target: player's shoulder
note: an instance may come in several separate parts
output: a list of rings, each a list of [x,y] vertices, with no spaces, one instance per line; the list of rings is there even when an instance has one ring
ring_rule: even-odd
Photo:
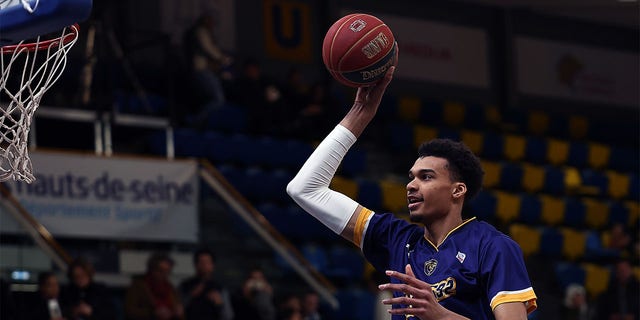
[[[466,230],[467,234],[472,234],[478,239],[485,245],[509,245],[516,243],[506,234],[497,229],[497,228],[489,223],[479,220],[475,219],[467,224],[470,224]]]

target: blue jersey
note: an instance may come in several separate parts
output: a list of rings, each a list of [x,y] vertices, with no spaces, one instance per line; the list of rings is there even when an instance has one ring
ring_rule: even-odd
[[[471,319],[494,319],[493,308],[502,303],[509,302],[524,302],[528,313],[536,309],[536,296],[531,285],[520,248],[513,240],[490,225],[474,218],[467,220],[451,231],[437,247],[424,237],[424,227],[397,218],[392,214],[375,214],[365,208],[359,215],[355,228],[355,238],[360,245],[366,259],[379,271],[392,270],[404,273],[406,264],[410,264],[416,277],[430,284],[434,293],[440,304],[449,310]],[[395,316],[391,319],[405,319],[405,316]],[[394,278],[392,282],[400,282]]]

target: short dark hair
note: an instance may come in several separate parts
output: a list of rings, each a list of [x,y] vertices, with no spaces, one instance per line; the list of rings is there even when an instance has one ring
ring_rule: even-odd
[[[172,266],[174,265],[174,261],[167,253],[163,252],[155,252],[148,258],[147,263],[147,271],[152,271],[158,268],[159,264],[163,262],[168,262]]]
[[[73,270],[77,267],[78,267],[82,269],[86,272],[90,279],[92,279],[95,273],[95,270],[93,266],[89,261],[89,260],[83,257],[79,257],[75,259],[69,264],[67,271],[67,276],[70,281],[72,281],[72,276]]]
[[[39,287],[43,287],[47,280],[52,277],[56,277],[55,273],[54,273],[50,271],[47,271],[39,273],[38,278],[38,285]]]
[[[418,157],[420,158],[428,156],[432,156],[446,159],[448,162],[448,167],[452,181],[459,181],[465,183],[467,190],[466,199],[471,199],[478,193],[482,186],[483,177],[484,173],[479,159],[464,143],[451,140],[452,139],[433,139],[422,144],[418,150]]]
[[[193,255],[193,261],[194,265],[197,264],[198,260],[201,255],[209,255],[214,263],[216,262],[216,257],[213,251],[208,248],[201,248],[197,250],[196,250]]]

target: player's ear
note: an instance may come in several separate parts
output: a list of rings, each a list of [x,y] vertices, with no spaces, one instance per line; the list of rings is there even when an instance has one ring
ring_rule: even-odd
[[[454,184],[454,187],[452,191],[452,196],[455,198],[459,198],[466,194],[467,189],[466,184],[459,182]]]

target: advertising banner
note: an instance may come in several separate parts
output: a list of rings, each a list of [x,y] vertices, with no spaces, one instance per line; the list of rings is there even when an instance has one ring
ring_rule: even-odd
[[[283,60],[307,63],[312,61],[313,56],[312,51],[312,33],[311,29],[312,23],[311,12],[309,4],[299,1],[279,1],[267,0],[263,2],[264,24],[264,35],[266,51],[268,57]]]
[[[31,214],[55,236],[149,240],[193,242],[197,241],[198,192],[199,188],[198,182],[197,165],[196,161],[173,161],[131,158],[111,158],[61,153],[32,152],[31,156],[36,178],[32,184],[11,181],[6,184],[27,211]]]
[[[400,55],[399,66],[394,77],[405,79],[420,80],[483,88],[488,88],[490,84],[490,77],[487,50],[487,36],[486,31],[482,29],[411,18],[376,13],[375,15],[385,22],[389,26],[398,42]]]
[[[618,51],[604,48],[591,47],[560,42],[520,36],[515,41],[518,88],[520,93],[524,94],[610,104],[622,106],[638,107],[640,102],[639,90],[640,86],[638,71],[640,67],[638,53]]]

